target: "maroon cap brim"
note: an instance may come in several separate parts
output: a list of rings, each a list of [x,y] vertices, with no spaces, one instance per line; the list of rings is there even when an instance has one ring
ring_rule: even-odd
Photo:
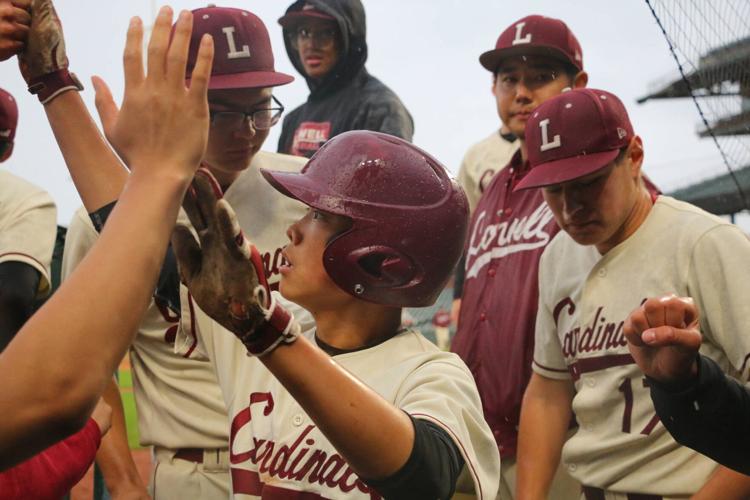
[[[535,55],[549,57],[574,66],[580,71],[583,69],[581,63],[573,60],[564,52],[558,48],[553,46],[531,45],[524,44],[518,46],[499,49],[495,49],[482,53],[479,58],[480,64],[486,69],[494,73],[502,60],[512,57],[517,57],[527,55]]]
[[[260,171],[264,178],[278,191],[286,196],[297,200],[311,207],[330,213],[335,214],[346,215],[346,211],[340,197],[329,195],[328,186],[321,185],[308,176],[301,173],[268,170],[261,168]]]
[[[593,173],[605,167],[617,158],[620,152],[619,148],[614,150],[570,157],[534,166],[515,187],[514,191],[541,187],[568,182]]]
[[[234,89],[274,87],[290,83],[294,80],[293,76],[278,72],[245,72],[243,73],[238,73],[218,75],[212,75],[209,82],[209,90]],[[185,81],[189,82],[190,78]]]
[[[295,11],[287,14],[278,19],[278,23],[283,27],[293,26],[306,18],[314,18],[328,20],[335,20],[334,16],[315,10],[309,10],[307,11]]]

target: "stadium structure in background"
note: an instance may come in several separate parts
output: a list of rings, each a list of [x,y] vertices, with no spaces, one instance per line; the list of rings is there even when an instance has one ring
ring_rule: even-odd
[[[729,215],[734,222],[734,215],[750,208],[750,0],[724,0],[717,2],[702,0],[645,0],[665,38],[679,71],[679,76],[666,83],[658,82],[651,85],[647,95],[639,99],[639,104],[653,99],[692,98],[702,122],[697,132],[700,137],[713,140],[720,153],[724,167],[721,172],[707,172],[707,178],[669,193],[676,198],[687,201],[717,215]]]

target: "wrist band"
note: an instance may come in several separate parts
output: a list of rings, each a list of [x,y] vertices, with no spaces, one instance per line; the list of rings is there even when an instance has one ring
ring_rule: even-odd
[[[83,90],[83,86],[75,75],[66,69],[61,69],[36,78],[29,83],[28,89],[30,93],[37,96],[42,104],[46,104],[62,93],[69,90],[74,90],[79,91]]]
[[[239,338],[247,349],[248,355],[253,356],[261,357],[271,352],[282,343],[293,343],[299,335],[301,330],[300,326],[294,319],[293,315],[282,306],[278,304],[275,296],[271,296],[268,309],[262,308],[265,320],[261,326],[254,331]]]

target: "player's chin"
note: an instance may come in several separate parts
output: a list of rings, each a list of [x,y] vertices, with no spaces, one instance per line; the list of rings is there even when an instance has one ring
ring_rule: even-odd
[[[591,223],[590,224],[580,225],[566,225],[564,228],[570,237],[577,243],[581,245],[594,245],[598,243],[602,240],[601,232],[595,224]]]

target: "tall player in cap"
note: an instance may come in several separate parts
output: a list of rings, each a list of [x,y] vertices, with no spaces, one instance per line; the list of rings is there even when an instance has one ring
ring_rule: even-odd
[[[307,101],[285,117],[278,146],[279,152],[309,157],[327,140],[345,131],[362,129],[382,132],[411,140],[414,128],[412,117],[396,94],[379,80],[367,72],[365,65],[368,54],[365,12],[361,0],[296,0],[278,21],[282,25],[287,53],[294,67],[305,79],[310,91]]]
[[[297,172],[304,163],[303,159],[260,151],[270,129],[278,120],[284,108],[272,94],[272,87],[292,82],[293,77],[274,71],[274,60],[267,31],[261,20],[249,11],[233,8],[210,7],[193,10],[194,24],[187,67],[188,76],[195,63],[201,37],[206,33],[213,35],[215,54],[208,94],[211,121],[207,148],[202,164],[215,176],[238,215],[240,225],[257,244],[264,266],[264,272],[273,288],[278,287],[279,269],[284,263],[281,250],[285,243],[284,228],[304,213],[302,205],[278,194],[267,186],[260,174],[261,166]],[[226,498],[229,494],[229,461],[226,411],[213,370],[207,360],[175,355],[173,345],[180,318],[179,283],[174,260],[170,252],[162,270],[156,296],[146,312],[130,352],[141,444],[154,447],[155,465],[149,492],[157,498]],[[91,215],[80,209],[69,227],[62,273],[67,277],[93,244],[111,204]],[[137,477],[128,457],[129,452],[121,419],[116,419],[112,434],[120,436],[117,446],[105,442],[98,459],[108,484],[115,488],[123,481],[128,489],[137,487]],[[117,109],[105,83],[96,77],[97,105],[107,138],[118,149]],[[108,394],[117,399],[117,393],[113,385]],[[190,324],[189,310],[185,310],[185,323]]]
[[[50,267],[56,232],[56,207],[48,193],[26,181],[2,169],[0,173],[0,352],[6,346],[33,312],[36,301],[47,296],[50,290]],[[0,163],[8,160],[12,153],[18,120],[18,109],[14,96],[0,88]]]
[[[515,189],[539,188],[562,230],[547,247],[540,261],[539,278],[540,293],[532,377],[525,394],[520,427],[518,490],[523,498],[546,498],[549,482],[560,458],[571,474],[582,482],[586,499],[645,498],[746,498],[750,493],[750,477],[742,476],[675,442],[656,416],[649,394],[648,382],[629,352],[622,325],[629,314],[648,297],[669,292],[694,297],[702,316],[703,352],[735,375],[748,376],[746,360],[750,351],[750,337],[736,334],[743,330],[750,307],[737,297],[747,297],[750,270],[745,264],[750,257],[750,241],[737,227],[686,203],[649,193],[642,178],[643,141],[635,135],[624,106],[615,95],[601,90],[577,89],[560,95],[537,108],[527,122],[525,135],[531,170]],[[563,444],[572,412],[580,425],[573,436]]]
[[[498,172],[481,197],[472,218],[466,255],[465,280],[457,332],[451,348],[467,363],[475,378],[481,395],[485,417],[493,432],[503,461],[501,498],[512,498],[515,485],[515,465],[517,428],[523,392],[529,379],[537,298],[537,262],[545,246],[559,230],[541,194],[536,192],[513,192],[514,187],[529,171],[524,135],[525,125],[533,108],[568,88],[585,86],[588,77],[584,70],[580,44],[565,23],[556,19],[533,15],[518,20],[503,31],[497,41],[496,48],[480,55],[480,63],[494,75],[494,91],[501,120],[520,141],[520,147],[507,166]],[[553,497],[562,499],[579,497],[577,485],[562,471]]]
[[[195,324],[179,331],[178,347],[186,353],[204,352],[212,360],[230,413],[233,491],[238,498],[435,499],[451,498],[459,471],[466,470],[478,499],[495,499],[500,466],[497,450],[480,408],[480,400],[470,373],[456,355],[441,351],[415,331],[401,328],[401,308],[434,304],[461,253],[467,229],[468,207],[464,193],[432,156],[399,138],[375,132],[353,131],[338,135],[319,150],[300,173],[263,170],[263,175],[280,193],[310,205],[308,213],[286,230],[289,241],[284,251],[289,263],[282,268],[280,293],[313,313],[316,329],[303,332],[287,311],[288,303],[276,292],[268,294],[259,277],[257,260],[233,219],[230,206],[216,197],[208,176],[196,176],[198,200],[187,199],[185,208],[198,231],[200,246],[188,228],[178,228],[173,239],[181,273],[192,296],[184,301],[197,312]],[[415,200],[412,186],[421,186],[421,196]],[[208,322],[202,310],[216,319]]]

